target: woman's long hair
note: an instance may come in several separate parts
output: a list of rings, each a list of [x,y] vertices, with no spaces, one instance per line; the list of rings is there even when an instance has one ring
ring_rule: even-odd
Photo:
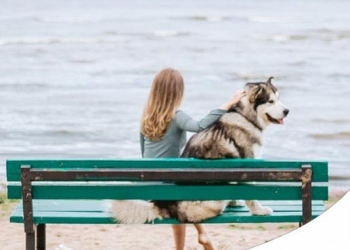
[[[183,79],[179,71],[169,68],[167,68],[162,70],[155,76],[148,99],[141,120],[141,132],[144,136],[153,141],[161,139],[164,135],[177,110],[181,103],[184,91],[184,84]]]

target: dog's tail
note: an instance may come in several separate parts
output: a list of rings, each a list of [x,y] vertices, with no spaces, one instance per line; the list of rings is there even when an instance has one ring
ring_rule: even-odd
[[[126,224],[142,224],[147,222],[151,222],[158,218],[159,219],[163,219],[159,212],[158,208],[151,202],[146,201],[142,200],[119,200],[117,201],[112,201],[111,205],[109,210],[114,219],[119,223]]]

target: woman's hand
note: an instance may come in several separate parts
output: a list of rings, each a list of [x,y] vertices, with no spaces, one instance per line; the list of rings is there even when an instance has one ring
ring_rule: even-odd
[[[243,89],[236,91],[230,99],[224,104],[219,109],[228,110],[235,105],[238,104],[242,97],[243,97],[247,94],[246,93]]]

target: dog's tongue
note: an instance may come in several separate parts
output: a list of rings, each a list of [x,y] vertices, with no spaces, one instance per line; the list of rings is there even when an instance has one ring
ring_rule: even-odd
[[[279,124],[283,125],[284,124],[284,120],[282,119],[280,119],[278,120]]]

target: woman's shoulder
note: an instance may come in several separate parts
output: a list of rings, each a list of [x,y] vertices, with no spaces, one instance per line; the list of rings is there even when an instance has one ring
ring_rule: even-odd
[[[176,110],[175,114],[183,114],[187,115],[187,112],[183,111],[185,110],[180,109],[178,110]]]
[[[191,116],[190,116],[185,112],[182,110],[177,110],[175,113],[175,115],[173,121],[176,125],[181,127],[182,125],[187,123],[190,120],[192,120]]]
[[[181,119],[185,117],[189,117],[187,113],[182,110],[176,110],[175,115],[175,121],[177,119]]]

